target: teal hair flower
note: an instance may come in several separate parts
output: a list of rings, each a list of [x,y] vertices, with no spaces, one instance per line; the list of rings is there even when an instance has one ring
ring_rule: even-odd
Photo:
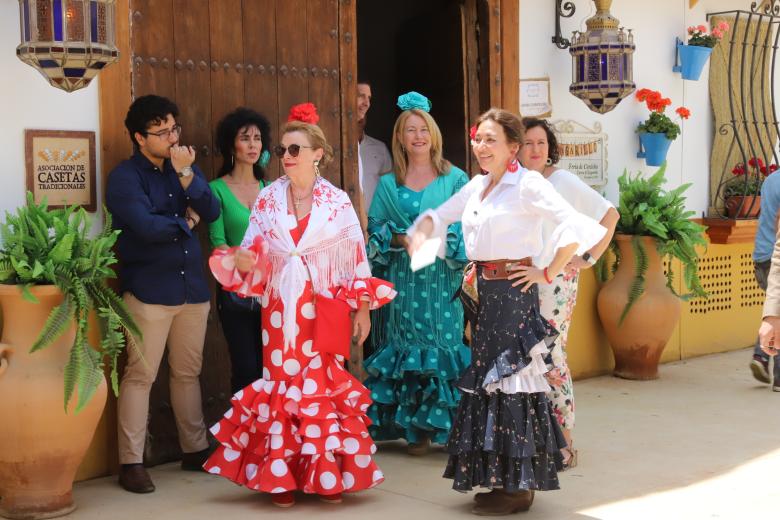
[[[422,110],[426,112],[430,112],[432,105],[429,99],[423,95],[416,92],[412,91],[398,97],[397,106],[402,110],[410,110],[415,109]]]

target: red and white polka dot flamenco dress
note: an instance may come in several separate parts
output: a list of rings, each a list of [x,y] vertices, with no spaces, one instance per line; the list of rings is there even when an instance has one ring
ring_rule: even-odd
[[[297,318],[297,347],[285,350],[282,326],[283,305],[280,297],[262,296],[263,377],[236,394],[231,401],[231,407],[220,421],[210,429],[221,445],[203,466],[210,473],[220,475],[254,490],[273,493],[301,490],[306,493],[325,495],[363,490],[381,483],[385,479],[372,457],[377,449],[366,429],[370,422],[365,413],[371,403],[368,390],[344,368],[342,356],[313,351],[314,311],[311,283],[307,282],[303,295],[298,299]],[[332,291],[336,297],[355,302],[369,296],[372,309],[390,301],[395,294],[390,284],[375,278],[354,281],[351,288],[340,287]],[[298,242],[308,223],[308,215],[291,231],[294,241]]]

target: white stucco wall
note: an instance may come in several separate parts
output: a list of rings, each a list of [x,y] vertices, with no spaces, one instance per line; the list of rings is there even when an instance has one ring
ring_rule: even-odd
[[[741,0],[702,0],[692,9],[688,8],[689,0],[654,0],[651,4],[629,0],[615,0],[610,10],[625,28],[632,28],[637,48],[634,57],[634,80],[638,89],[647,88],[660,91],[672,100],[671,110],[681,105],[688,107],[693,114],[682,126],[682,135],[672,143],[668,156],[667,176],[669,189],[689,181],[694,185],[686,192],[688,208],[700,215],[708,208],[709,162],[713,131],[712,113],[709,98],[709,67],[705,68],[699,81],[684,81],[678,73],[672,72],[675,54],[675,37],[685,38],[687,26],[706,24],[706,13],[738,9],[749,9],[750,2]],[[571,95],[568,90],[571,80],[571,57],[567,50],[560,50],[549,40],[554,32],[554,2],[523,0],[520,5],[520,78],[547,76],[551,78],[553,113],[551,119],[571,119],[591,127],[598,121],[608,136],[608,183],[605,190],[607,197],[614,202],[618,200],[617,179],[625,168],[634,171],[654,172],[655,168],[646,166],[643,159],[637,159],[638,143],[634,128],[649,115],[646,107],[631,96],[626,98],[612,111],[603,115],[590,111],[583,102]],[[574,0],[576,12],[572,18],[562,20],[563,36],[570,37],[573,30],[585,31],[585,20],[596,13],[593,0]]]
[[[4,219],[5,211],[11,211],[25,202],[26,184],[24,138],[24,129],[83,130],[96,132],[97,199],[99,207],[103,197],[100,181],[99,114],[97,81],[93,81],[86,89],[69,93],[53,87],[35,70],[18,59],[15,52],[20,42],[18,1],[0,0],[0,100],[0,159],[2,183],[0,189],[0,218]]]

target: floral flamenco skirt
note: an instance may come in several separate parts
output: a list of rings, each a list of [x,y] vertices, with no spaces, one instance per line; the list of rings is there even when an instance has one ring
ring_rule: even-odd
[[[372,457],[377,449],[367,430],[368,420],[365,413],[371,403],[367,389],[356,379],[331,354],[318,354],[308,360],[308,365],[290,380],[258,380],[235,395],[231,401],[231,407],[220,421],[210,429],[221,445],[203,466],[207,472],[222,476],[256,491],[275,493],[300,490],[306,493],[325,495],[363,490],[380,484],[385,479]]]
[[[450,457],[443,477],[453,479],[454,490],[465,492],[477,487],[502,488],[510,492],[521,490],[551,490],[559,488],[557,473],[563,468],[560,450],[566,443],[546,395],[549,388],[544,375],[548,371],[549,351],[558,334],[540,314],[536,286],[523,293],[507,280],[485,280],[480,269],[478,282],[479,304],[473,329],[471,364],[457,383],[462,395],[447,447]]]

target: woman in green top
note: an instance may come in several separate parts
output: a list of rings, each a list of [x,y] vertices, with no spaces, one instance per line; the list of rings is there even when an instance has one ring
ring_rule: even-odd
[[[223,160],[217,179],[210,182],[211,190],[221,203],[221,216],[209,225],[209,236],[212,247],[224,249],[240,245],[248,225],[251,209],[261,189],[267,184],[264,180],[264,167],[270,158],[271,139],[269,122],[261,114],[246,108],[239,108],[224,117],[217,126],[217,141]],[[261,377],[262,370],[260,305],[252,299],[242,299],[234,293],[224,291],[218,285],[217,292],[217,310],[229,350],[232,365],[231,384],[232,392],[236,393]]]
[[[431,442],[442,444],[446,442],[460,394],[453,384],[469,364],[471,352],[463,343],[464,312],[460,301],[453,301],[462,281],[462,270],[467,260],[459,222],[450,226],[444,257],[413,273],[410,269],[410,259],[405,249],[406,233],[418,215],[427,209],[435,208],[447,200],[469,181],[467,174],[442,158],[442,133],[428,112],[430,105],[427,98],[411,92],[398,99],[403,111],[396,121],[392,145],[395,171],[381,177],[369,210],[368,247],[372,270],[376,275],[394,283],[398,294],[393,302],[373,313],[372,333],[376,351],[366,362],[366,371],[371,375],[366,382],[374,402],[368,413],[373,423],[369,430],[374,440],[407,439],[409,455],[421,455],[427,452]]]

